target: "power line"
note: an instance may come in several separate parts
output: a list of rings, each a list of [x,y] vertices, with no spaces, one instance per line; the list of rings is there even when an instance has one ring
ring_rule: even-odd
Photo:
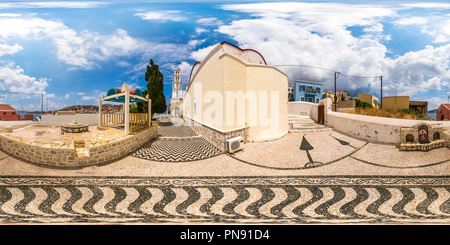
[[[372,77],[368,76],[359,76],[344,74],[338,71],[336,71],[326,68],[316,66],[306,65],[297,64],[299,65],[294,65],[290,64],[292,65],[271,65],[275,67],[278,66],[294,66],[312,68],[319,69],[335,73],[339,73],[339,74],[344,76],[351,81],[356,84],[370,93],[370,90],[369,90],[352,79],[349,77],[355,78],[359,78],[372,79],[376,78],[381,79],[381,76],[376,76]],[[418,89],[429,90],[445,92],[450,92],[450,90],[444,90],[438,89],[426,88],[415,86],[408,85],[408,87],[416,88]],[[391,83],[393,83],[392,80]]]
[[[361,78],[379,78],[380,76],[369,77],[363,76],[356,76],[352,75],[344,74],[338,71],[333,70],[326,68],[314,66],[306,65],[271,65],[275,67],[278,66],[296,66],[312,68],[320,69],[325,70],[331,72],[337,72],[343,75],[348,77]]]
[[[418,88],[416,89],[431,90],[445,92],[450,92],[450,90],[444,90],[438,89],[426,88],[415,86],[407,85],[407,87]],[[391,83],[393,83],[392,81]]]
[[[349,77],[360,78],[368,78],[366,79],[375,78],[380,78],[379,76],[375,77],[357,76],[344,74],[340,72],[325,68],[321,67],[306,65],[272,65],[275,66],[297,66],[311,68],[319,69],[328,71],[340,74],[341,75],[342,75],[351,81],[365,90],[370,93],[370,90],[369,90],[352,79]]]
[[[342,75],[351,81],[359,86],[365,90],[370,93],[370,90],[369,90],[361,85],[359,84],[348,76],[344,74],[340,73],[340,75]]]
[[[336,72],[336,71],[329,69],[320,67],[305,65],[271,65],[275,67],[278,66],[297,66],[304,67],[313,68],[325,70],[332,72]]]

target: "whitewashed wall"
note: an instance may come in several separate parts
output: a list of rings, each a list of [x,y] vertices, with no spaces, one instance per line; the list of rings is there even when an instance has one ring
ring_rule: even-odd
[[[315,105],[315,103],[307,102],[301,102],[297,101],[295,102],[288,102],[288,115],[294,115],[307,116],[311,116],[311,112],[313,109],[313,105]]]
[[[425,122],[431,125],[440,125],[446,129],[450,129],[450,121],[448,122],[425,121],[400,119],[367,116],[343,113],[328,111],[327,115],[328,119],[326,125],[333,128],[334,130],[365,140],[377,142],[398,144],[401,142],[400,133],[400,129],[403,127],[411,127],[421,122]]]
[[[440,125],[446,130],[450,130],[450,121],[430,121],[412,120],[388,118],[368,116],[336,112],[332,111],[332,102],[330,98],[321,100],[319,104],[307,102],[288,102],[288,115],[297,115],[308,116],[312,119],[318,121],[318,105],[322,103],[325,107],[325,124],[330,127],[339,132],[364,140],[375,142],[395,144],[399,144],[401,140],[400,137],[400,129],[403,127],[411,127],[421,122],[425,122],[431,125]]]

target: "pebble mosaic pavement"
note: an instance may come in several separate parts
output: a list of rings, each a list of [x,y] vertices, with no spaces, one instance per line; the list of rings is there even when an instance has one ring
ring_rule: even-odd
[[[197,135],[187,126],[175,126],[170,122],[163,122],[159,124],[158,133],[158,137],[145,144],[143,147],[133,154],[134,157],[155,161],[168,162],[182,162],[200,160],[216,156],[223,153],[222,152],[210,144],[203,138]]]
[[[134,223],[187,222],[256,223],[369,223],[383,222],[387,223],[420,222],[447,223],[450,217],[450,182],[448,178],[396,177],[385,178],[369,177],[279,177],[187,178],[108,178],[44,177],[27,178],[23,177],[0,177],[0,223],[84,223],[110,222],[115,223]]]
[[[366,166],[368,174],[277,175],[234,176],[231,168],[227,176],[195,176],[191,174],[171,176],[151,176],[105,175],[99,176],[77,175],[68,176],[32,175],[0,175],[0,224],[29,223],[135,223],[183,223],[300,224],[419,223],[448,224],[450,220],[450,177],[441,171],[433,176],[433,170],[448,169],[446,164],[450,162],[450,148],[436,149],[422,155],[398,153],[392,147],[359,141],[332,131],[316,133],[294,133],[286,135],[284,140],[263,143],[275,152],[284,150],[287,162],[276,165],[276,157],[258,156],[258,144],[248,144],[244,151],[234,155],[195,153],[192,162],[186,154],[164,159],[161,155],[171,154],[167,149],[175,151],[177,147],[196,142],[200,144],[194,149],[207,149],[212,147],[188,128],[175,128],[169,124],[161,123],[159,137],[131,155],[131,159],[156,164],[179,162],[182,169],[184,161],[190,161],[194,164],[198,160],[213,162],[217,159],[226,157],[243,168],[258,168],[263,171],[308,171],[330,169],[339,163],[357,163]],[[395,171],[410,171],[403,175],[374,175],[376,169]],[[423,156],[423,160],[404,165],[397,165],[401,160],[408,161],[408,156]],[[328,149],[333,158],[320,155],[330,144],[337,147],[336,153]],[[290,151],[299,153],[293,159],[289,158]],[[295,147],[288,147],[289,142],[298,142]],[[436,159],[426,154],[437,154]],[[375,158],[371,155],[381,155],[386,156]],[[0,163],[6,160],[7,156],[0,159]]]

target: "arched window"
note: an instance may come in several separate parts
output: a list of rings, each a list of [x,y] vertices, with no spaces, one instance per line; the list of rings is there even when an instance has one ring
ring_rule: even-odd
[[[406,142],[414,142],[414,136],[412,134],[408,134],[406,137]]]
[[[435,132],[433,135],[433,140],[439,140],[440,139],[440,135],[439,132]]]

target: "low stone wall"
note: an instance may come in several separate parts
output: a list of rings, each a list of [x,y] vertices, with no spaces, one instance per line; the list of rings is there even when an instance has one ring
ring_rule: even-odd
[[[185,116],[185,125],[190,126],[193,131],[197,134],[200,135],[211,144],[218,149],[224,152],[226,151],[226,140],[232,138],[240,136],[244,138],[244,144],[246,141],[246,137],[249,129],[245,128],[227,132],[222,132],[202,124],[191,119]]]
[[[333,128],[335,130],[364,140],[382,143],[399,144],[401,143],[401,138],[400,133],[402,127],[411,127],[421,122],[425,122],[430,125],[438,125],[443,128],[446,129],[450,128],[450,122],[423,121],[377,117],[343,113],[327,111],[327,118],[326,125]]]
[[[288,102],[288,115],[292,115],[309,116],[310,118],[314,105],[318,105],[316,103],[306,102],[297,101],[293,102]]]
[[[76,149],[73,142],[70,144],[46,142],[39,142],[28,139],[5,134],[0,134],[0,147],[5,151],[22,159],[39,164],[62,167],[80,167],[100,164],[120,157],[134,151],[153,138],[157,136],[158,126],[153,126],[141,130],[134,135],[115,142],[109,142],[108,144],[90,147],[86,146],[88,151],[89,156],[81,157],[77,157]]]

